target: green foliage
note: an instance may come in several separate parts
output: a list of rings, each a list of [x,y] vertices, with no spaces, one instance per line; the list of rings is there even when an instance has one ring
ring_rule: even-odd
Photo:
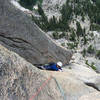
[[[94,70],[97,70],[94,64],[94,62],[92,62],[90,67]]]
[[[94,37],[93,31],[90,35],[92,37]]]
[[[58,36],[60,37],[58,38],[62,38],[66,36],[66,33],[64,32]]]
[[[41,16],[45,16],[44,12],[40,4],[38,4],[38,12]]]
[[[60,29],[59,28],[58,22],[55,16],[53,16],[49,21],[49,31]]]
[[[37,0],[20,0],[19,2],[21,5],[22,6],[28,9],[32,10],[34,5],[36,4]]]
[[[86,60],[85,64],[89,66],[90,66],[88,62],[88,60]]]
[[[95,3],[95,5],[91,4],[91,7],[92,9],[91,10],[92,12],[89,14],[94,16],[91,16],[91,20],[93,20],[95,23],[100,24],[100,0],[92,0]],[[96,5],[96,6],[95,6]]]
[[[83,35],[82,33],[83,39],[82,38],[83,42],[83,43],[85,46],[88,42],[87,36],[85,28],[82,30],[83,32],[82,31]]]
[[[83,38],[84,42],[84,45],[86,45],[88,41],[88,40],[84,34]]]
[[[71,34],[70,33],[70,38],[68,38],[72,41],[76,41],[76,34],[73,30]]]
[[[60,44],[64,47],[65,45],[65,43]]]
[[[95,23],[100,24],[100,12],[99,14],[100,10],[99,6],[96,6],[92,4],[89,2],[88,1],[88,6],[87,4],[88,8],[87,12],[89,16],[92,23]],[[100,1],[100,0],[99,0],[99,1]]]
[[[61,19],[59,21],[59,25],[61,29],[65,31],[69,28],[68,25],[70,18],[71,20],[72,14],[72,7],[73,6],[69,5],[69,0],[67,0],[66,4],[63,5],[61,11],[60,9],[61,15]]]
[[[87,56],[86,55],[86,49],[84,48],[82,52],[83,57]]]
[[[100,25],[96,24],[91,24],[90,29],[90,30],[95,31],[100,31]]]
[[[38,11],[41,16],[41,18],[39,19],[36,20],[38,21],[35,20],[40,28],[42,28],[42,30],[47,31],[67,31],[65,32],[69,31],[69,24],[72,19],[73,15],[76,15],[77,18],[78,15],[82,16],[82,21],[84,21],[85,17],[85,15],[88,15],[90,19],[91,23],[95,23],[98,24],[98,27],[96,24],[96,28],[95,26],[91,26],[92,31],[93,30],[97,30],[96,29],[100,30],[99,23],[100,25],[100,8],[99,8],[100,6],[98,6],[99,4],[99,2],[100,0],[95,1],[96,5],[91,3],[91,1],[89,0],[73,0],[75,1],[71,0],[67,0],[66,2],[67,3],[63,5],[60,11],[61,12],[61,16],[59,20],[54,16],[48,20],[47,17],[41,7],[42,6],[39,6],[39,10]],[[77,22],[77,30],[76,34],[78,37],[80,36],[84,36],[84,32],[79,22]],[[73,37],[75,35],[73,32],[70,37],[71,37],[70,39],[71,41],[75,41]],[[87,42],[87,40],[85,36],[84,38],[84,44],[88,43]],[[33,0],[34,2],[41,1],[39,0]],[[31,0],[24,0],[26,1],[31,1]],[[23,1],[25,1],[23,0],[21,0]],[[58,6],[57,8],[59,8]],[[32,6],[32,3],[31,4]]]
[[[41,16],[41,20],[42,26],[41,28],[46,31],[47,31],[49,26],[47,25],[49,25],[47,17],[44,12],[41,6],[42,5],[38,5],[38,11]]]
[[[68,1],[67,0],[66,4],[63,5],[61,11],[60,11],[62,15],[62,21],[66,24],[69,19],[71,18],[72,12],[72,6],[70,6]]]
[[[74,43],[67,43],[69,49],[74,49],[75,48]]]
[[[87,50],[88,53],[93,54],[95,51],[94,47],[91,45],[90,45]]]
[[[69,49],[75,49],[76,46],[77,48],[78,44],[79,43],[74,42],[76,43],[67,43]]]
[[[42,4],[43,0],[37,0],[37,4],[40,4],[42,7]]]
[[[97,56],[100,60],[100,50],[97,50],[96,53],[96,58]]]
[[[85,19],[84,16],[85,15],[82,15],[82,19],[83,23]]]
[[[55,39],[59,39],[59,33],[57,31],[53,33],[53,38]]]
[[[86,62],[86,66],[87,65],[92,68],[92,69],[96,71],[97,70],[94,64],[94,63],[93,61],[90,65],[88,62],[88,60],[86,60],[85,64]]]
[[[90,0],[81,0],[80,2],[79,0],[76,1],[74,1],[73,6],[75,6],[73,7],[73,11],[77,17],[77,15],[82,16],[82,21],[84,21],[84,15],[88,15],[89,16],[90,20],[92,23],[97,23],[100,24],[100,0],[96,0],[94,1],[95,4],[92,3],[91,2]],[[96,4],[96,5],[95,5]]]
[[[77,27],[77,32],[76,33],[78,37],[81,36],[83,36],[83,31],[79,22],[76,23]]]
[[[67,34],[65,32],[61,33],[59,33],[56,31],[54,32],[53,33],[53,37],[54,39],[58,39],[62,38]]]
[[[61,14],[61,17],[58,21],[57,18],[54,16],[48,20],[47,17],[44,12],[40,4],[38,7],[38,12],[41,17],[42,18],[38,20],[37,18],[38,21],[34,21],[39,23],[37,23],[39,27],[46,31],[68,31],[69,27],[69,20],[71,19],[72,13],[72,6],[68,4],[70,3],[67,3],[70,1],[68,0],[66,4],[63,5],[61,11],[60,10]]]
[[[46,31],[49,29],[49,23],[47,17],[44,12],[40,4],[38,4],[38,12],[41,17],[40,18],[34,17],[32,14],[32,20],[42,29]]]
[[[70,66],[69,69],[72,69]]]
[[[95,1],[97,6],[100,8],[100,0],[97,0]]]
[[[42,4],[42,1],[44,0],[19,0],[19,2],[21,5],[22,6],[30,10],[33,10],[33,6],[38,2],[38,4]]]

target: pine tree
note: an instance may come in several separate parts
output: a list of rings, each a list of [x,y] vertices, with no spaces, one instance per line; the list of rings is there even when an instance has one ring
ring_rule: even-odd
[[[96,4],[99,8],[100,10],[100,0],[96,0]]]
[[[57,20],[54,15],[49,21],[49,24],[50,30],[56,30],[58,27],[57,22]]]
[[[78,37],[83,35],[83,31],[79,22],[76,23],[77,27],[77,32],[76,33]]]
[[[40,4],[38,6],[38,12],[40,16],[41,14],[41,22],[44,30],[48,30],[48,25],[49,25],[48,23],[48,19],[43,10]]]
[[[24,7],[28,9],[32,10],[34,5],[36,4],[37,0],[20,0],[19,3]]]

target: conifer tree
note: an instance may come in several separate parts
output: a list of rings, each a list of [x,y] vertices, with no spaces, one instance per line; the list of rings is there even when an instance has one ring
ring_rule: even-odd
[[[34,5],[36,4],[37,0],[20,0],[19,3],[24,7],[28,9],[32,10]]]
[[[79,22],[76,23],[77,27],[77,32],[76,33],[78,37],[83,35],[83,31]]]

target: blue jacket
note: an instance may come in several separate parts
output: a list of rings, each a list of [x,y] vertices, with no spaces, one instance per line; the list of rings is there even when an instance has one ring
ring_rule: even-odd
[[[54,64],[44,66],[44,67],[46,70],[50,70],[59,71],[59,69],[62,70],[62,69],[57,67],[57,64],[54,63]]]

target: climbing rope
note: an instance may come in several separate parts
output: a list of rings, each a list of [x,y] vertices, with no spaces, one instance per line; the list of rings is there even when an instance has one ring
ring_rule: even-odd
[[[52,78],[52,76],[50,76],[40,87],[38,90],[29,100],[33,100],[40,92],[46,85]]]
[[[63,99],[64,100],[66,100],[66,97],[64,91],[61,86],[58,82],[54,76],[53,78],[55,81],[62,95]]]
[[[56,78],[51,75],[50,76],[47,80],[44,81],[42,85],[41,85],[37,91],[29,100],[34,100],[35,97],[38,96],[38,95],[41,91],[47,84],[51,79],[54,79],[57,85],[58,89],[59,89],[61,94],[63,98],[63,100],[66,100],[66,97],[64,91],[61,86],[56,79]],[[47,71],[45,70],[44,70],[46,73],[48,77]]]

